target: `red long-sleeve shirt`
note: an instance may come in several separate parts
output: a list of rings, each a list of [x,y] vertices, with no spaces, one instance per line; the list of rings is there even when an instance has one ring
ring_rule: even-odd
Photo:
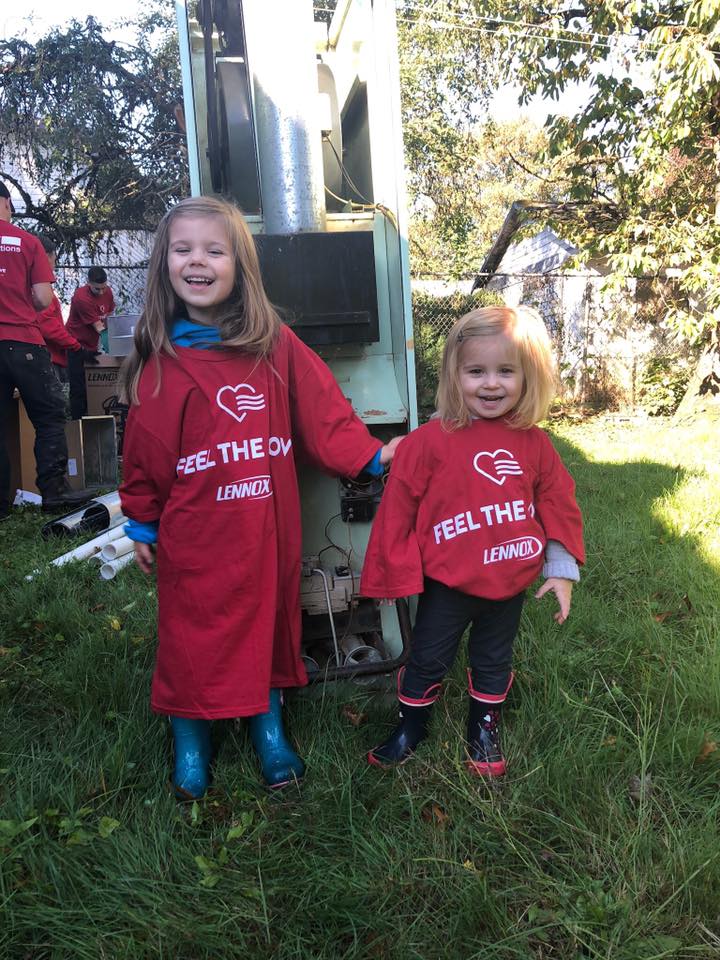
[[[398,448],[371,533],[359,590],[366,596],[394,598],[422,593],[424,575],[469,594],[495,600],[509,598],[524,589],[541,573],[546,540],[557,540],[581,563],[585,562],[581,515],[574,496],[574,483],[548,437],[539,429],[513,430],[502,420],[475,420],[466,428],[449,432],[437,418],[412,432]]]
[[[160,357],[161,387],[156,395],[156,364],[149,361],[140,382],[140,403],[130,408],[124,442],[124,482],[120,491],[123,513],[136,521],[159,521],[157,550],[159,609],[159,645],[151,701],[156,712],[208,719],[251,715],[268,710],[269,687],[293,687],[307,682],[300,654],[301,624],[299,593],[301,550],[300,509],[294,454],[300,446],[305,456],[332,474],[357,475],[381,445],[358,419],[324,362],[285,326],[268,361],[237,353],[177,347],[177,358]]]
[[[67,350],[77,351],[82,348],[77,339],[68,332],[63,320],[61,306],[57,296],[53,295],[53,299],[51,303],[45,310],[38,313],[37,318],[41,334],[50,353],[51,361],[60,366],[67,367]]]

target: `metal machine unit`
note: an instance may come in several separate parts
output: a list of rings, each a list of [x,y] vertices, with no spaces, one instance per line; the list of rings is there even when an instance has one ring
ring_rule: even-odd
[[[339,0],[330,24],[314,21],[312,0],[176,0],[192,193],[219,193],[232,197],[244,211],[257,246],[267,293],[298,335],[326,361],[355,410],[376,436],[385,441],[417,425],[395,18],[393,0]],[[357,596],[360,568],[382,483],[331,479],[310,469],[300,471],[305,556],[301,591],[305,652],[312,679],[388,671],[399,664],[410,631],[407,605],[383,606]]]

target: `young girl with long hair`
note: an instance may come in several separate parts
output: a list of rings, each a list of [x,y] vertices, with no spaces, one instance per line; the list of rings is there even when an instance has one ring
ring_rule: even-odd
[[[535,425],[545,416],[555,388],[555,372],[550,341],[543,321],[532,308],[485,307],[466,314],[452,327],[444,349],[437,395],[437,416],[406,437],[395,459],[371,533],[359,590],[363,595],[389,599],[420,594],[409,661],[397,680],[401,720],[388,739],[368,754],[369,763],[387,768],[407,760],[427,734],[432,707],[440,695],[442,680],[454,661],[462,634],[469,625],[469,703],[466,751],[469,772],[486,777],[501,776],[506,768],[499,733],[500,710],[512,683],[511,658],[526,590],[541,572],[547,579],[534,596],[554,593],[560,607],[554,618],[561,625],[569,614],[573,582],[579,579],[578,564],[584,562],[581,516],[574,495],[574,484],[546,434]]]
[[[284,734],[281,715],[281,691],[308,682],[300,654],[301,624],[299,589],[301,551],[300,508],[294,455],[299,445],[303,455],[332,474],[354,476],[364,470],[378,475],[392,456],[397,439],[384,447],[355,415],[325,363],[283,324],[265,295],[253,239],[240,212],[229,203],[213,198],[190,198],[170,209],[158,227],[148,272],[146,305],[135,332],[135,348],[125,366],[124,381],[130,405],[124,444],[124,480],[119,494],[139,567],[150,574],[156,555],[159,606],[158,649],[150,702],[154,711],[170,716],[175,748],[174,789],[180,798],[202,797],[210,781],[210,721],[222,718],[249,717],[251,738],[266,782],[275,788],[303,776],[304,765]]]

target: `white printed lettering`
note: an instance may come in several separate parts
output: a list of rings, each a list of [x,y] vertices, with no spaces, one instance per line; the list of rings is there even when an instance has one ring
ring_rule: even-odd
[[[502,523],[505,519],[512,520],[512,515],[510,503],[506,502],[504,505],[494,504],[496,520],[498,524]]]
[[[453,517],[444,519],[433,525],[432,529],[436,544],[453,539],[458,536],[482,529],[483,524],[475,520],[472,511],[468,510],[457,514]],[[485,526],[490,527],[526,520],[527,516],[526,507],[523,500],[517,500],[500,504],[483,505],[473,509],[480,510],[485,519]],[[528,505],[528,510],[532,512],[532,506]]]
[[[292,440],[273,436],[269,438],[268,447],[269,456],[277,456],[281,454],[286,457],[292,445]]]
[[[499,544],[483,551],[483,562],[487,564],[509,560],[527,560],[536,558],[542,552],[542,544],[536,537],[522,537]]]
[[[253,477],[230,484],[219,486],[216,493],[216,501],[244,499],[263,499],[272,496],[271,481],[270,476]]]
[[[492,526],[493,522],[492,515],[493,505],[486,505],[479,508],[484,515],[487,526]]]
[[[473,519],[471,511],[467,511],[466,515],[468,519],[468,526],[470,531],[474,530],[481,529],[482,525],[479,523],[475,523]]]
[[[442,529],[445,539],[451,539],[455,537],[456,533],[453,528],[453,523],[452,519],[442,520],[441,525]]]

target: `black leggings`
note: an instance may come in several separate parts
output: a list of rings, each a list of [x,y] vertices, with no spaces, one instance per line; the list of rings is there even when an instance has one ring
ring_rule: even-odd
[[[426,577],[423,591],[420,595],[409,660],[401,681],[401,693],[408,698],[420,699],[430,687],[442,680],[454,662],[460,640],[468,624],[472,624],[469,636],[469,656],[473,686],[476,692],[495,695],[505,694],[510,681],[513,643],[518,631],[525,591],[505,600],[491,600],[469,595]]]

